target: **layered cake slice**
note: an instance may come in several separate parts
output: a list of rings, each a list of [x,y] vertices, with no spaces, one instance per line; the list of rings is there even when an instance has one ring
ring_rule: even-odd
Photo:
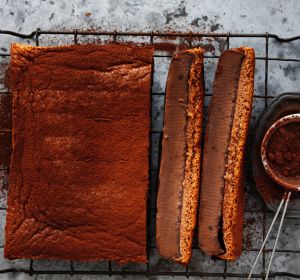
[[[36,259],[58,259],[83,261],[112,260],[123,263],[130,262],[146,262],[146,213],[148,182],[148,165],[150,120],[150,97],[153,51],[153,47],[138,47],[126,45],[84,45],[53,47],[33,47],[22,45],[11,45],[10,83],[12,96],[13,136],[13,150],[9,178],[10,179],[4,253],[5,257],[11,259],[25,258]]]
[[[194,230],[196,223],[196,217],[198,202],[200,171],[201,147],[200,145],[201,139],[204,95],[205,91],[204,87],[203,66],[203,50],[199,48],[195,48],[190,50],[179,52],[172,59],[168,75],[166,91],[165,111],[161,158],[159,178],[159,186],[157,204],[156,237],[158,250],[161,256],[184,264],[188,263],[191,257],[191,253]]]
[[[253,48],[241,47],[241,48],[224,51],[220,57],[215,76],[213,94],[209,110],[202,164],[198,235],[200,248],[207,254],[229,260],[236,259],[242,252],[243,219],[244,209],[244,193],[243,178],[245,147],[253,101],[255,56]]]

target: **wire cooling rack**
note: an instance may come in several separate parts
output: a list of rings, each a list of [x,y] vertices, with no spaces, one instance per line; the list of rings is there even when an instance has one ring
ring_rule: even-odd
[[[175,265],[170,262],[159,259],[153,254],[156,251],[153,227],[155,224],[155,214],[156,210],[155,206],[157,185],[157,178],[158,168],[153,168],[150,158],[150,165],[151,183],[149,194],[147,225],[147,244],[149,263],[144,265],[130,265],[122,268],[109,261],[103,262],[90,266],[84,268],[71,261],[61,268],[61,266],[55,267],[56,262],[48,261],[44,268],[35,264],[40,261],[30,260],[25,267],[17,267],[13,265],[6,268],[0,267],[0,274],[15,272],[16,273],[25,273],[31,275],[42,274],[91,275],[143,275],[147,277],[160,276],[176,276],[187,277],[192,276],[205,277],[209,277],[213,279],[242,278],[247,278],[248,274],[244,269],[229,269],[231,264],[226,261],[218,260],[213,260],[203,255],[201,260],[197,259],[192,268],[191,264],[186,267]],[[266,108],[274,96],[269,94],[269,65],[270,61],[296,63],[298,68],[300,61],[299,57],[284,58],[280,56],[271,57],[269,49],[270,43],[270,39],[274,41],[278,47],[284,49],[287,43],[300,40],[300,36],[288,38],[283,38],[276,35],[267,33],[261,34],[215,33],[184,33],[168,32],[164,33],[150,32],[124,32],[82,31],[78,30],[68,31],[52,31],[40,30],[39,28],[28,34],[22,34],[10,31],[0,30],[0,41],[1,35],[10,36],[12,43],[18,39],[28,40],[37,46],[40,45],[40,36],[65,36],[72,37],[71,43],[78,44],[80,36],[91,36],[97,38],[99,43],[104,36],[107,41],[116,43],[121,38],[132,38],[134,42],[138,42],[139,38],[143,38],[143,43],[155,45],[158,41],[161,45],[164,41],[171,40],[175,45],[180,43],[174,39],[184,40],[187,48],[195,45],[194,42],[207,38],[210,42],[223,40],[223,49],[230,49],[232,38],[257,39],[262,41],[263,55],[256,56],[256,62],[261,61],[260,66],[264,68],[263,81],[263,88],[259,89],[262,92],[254,94],[254,98],[263,101],[263,107]],[[252,209],[251,213],[255,212],[261,214],[262,218],[262,239],[265,235],[267,226],[267,217],[269,210],[264,206],[262,210]],[[265,275],[265,268],[267,259],[267,255],[272,249],[264,249],[263,253],[262,264],[262,269],[252,276],[257,279],[263,279]],[[285,277],[300,278],[300,274],[292,273],[285,271],[274,271],[270,273],[270,278],[275,277]],[[300,247],[298,250],[282,248],[276,251],[282,254],[296,254],[300,261]],[[154,138],[159,139],[162,131],[155,129],[155,119],[152,118],[152,143]],[[246,253],[250,252],[255,256],[260,248],[257,246],[247,246],[243,249]],[[155,53],[154,58],[169,58],[173,55],[163,52]],[[6,48],[1,48],[0,60],[10,56]],[[164,98],[164,92],[156,92],[153,88],[152,93],[152,99],[158,97]],[[212,55],[206,55],[205,59],[216,59],[220,56],[213,53]],[[194,255],[199,253],[199,249],[196,244],[193,249]],[[156,268],[163,263],[163,269]],[[206,93],[206,97],[211,96],[211,93]],[[5,211],[6,207],[2,207],[0,210]],[[7,91],[0,94],[9,94]],[[241,258],[240,262],[245,261]],[[156,257],[156,261],[152,260]],[[250,259],[250,263],[254,262]],[[159,62],[157,66],[159,68]]]

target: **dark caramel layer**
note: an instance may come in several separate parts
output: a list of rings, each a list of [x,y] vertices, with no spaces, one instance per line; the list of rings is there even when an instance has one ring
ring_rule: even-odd
[[[235,106],[236,96],[242,61],[244,56],[242,52],[235,50],[224,51],[219,60],[214,81],[213,96],[210,104],[203,156],[201,186],[200,190],[199,233],[199,246],[204,252],[210,255],[217,255],[224,252],[221,239],[219,235],[220,221],[222,210],[224,186],[224,177],[227,160],[228,149]]]
[[[161,256],[168,258],[180,258],[180,229],[182,202],[183,185],[185,164],[186,158],[185,152],[186,148],[186,106],[188,98],[188,83],[190,67],[194,57],[191,53],[183,52],[176,55],[172,60],[169,71],[168,76],[166,92],[166,97],[164,125],[159,181],[159,188],[157,206],[157,245]]]

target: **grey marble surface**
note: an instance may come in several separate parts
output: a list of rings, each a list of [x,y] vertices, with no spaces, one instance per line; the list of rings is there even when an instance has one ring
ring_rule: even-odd
[[[0,28],[29,34],[38,27],[44,30],[52,30],[93,29],[111,31],[167,31],[228,32],[260,33],[269,32],[285,37],[299,35],[300,0],[254,0],[250,1],[230,0],[226,1],[220,0],[146,0],[104,0],[100,1],[84,0],[1,0],[0,5]],[[258,212],[263,209],[264,205],[255,188],[251,174],[248,167],[246,187],[247,195],[244,236],[244,247],[248,249],[256,249],[260,246],[263,236],[263,214]],[[269,94],[275,96],[285,91],[300,91],[300,63],[271,61],[269,65]],[[296,220],[287,220],[284,225],[284,230],[278,245],[279,249],[300,250],[300,222]],[[210,258],[194,249],[192,261],[188,270],[192,272],[223,272],[225,263]],[[296,273],[300,274],[299,266],[300,260],[299,254],[281,252],[276,254],[272,271]],[[282,58],[300,58],[300,41],[292,43],[280,43],[270,39],[270,56]],[[156,93],[164,93],[166,79],[170,58],[155,58],[154,65],[155,71],[152,91]],[[36,275],[31,277],[21,273],[0,275],[0,279],[87,279],[108,279],[108,276],[77,275],[72,277],[65,275]],[[156,272],[185,271],[185,267],[162,259],[153,248],[150,260],[150,270]],[[245,251],[240,259],[227,265],[227,273],[248,273],[257,252]],[[153,130],[161,132],[162,126],[164,95],[153,96],[152,108],[153,116]],[[265,52],[264,39],[235,38],[230,41],[232,47],[244,44],[254,47],[257,56],[264,56]],[[218,55],[225,47],[226,42],[224,38],[213,41],[209,38],[201,41],[194,40],[193,45],[205,45],[209,54]],[[264,95],[264,61],[257,60],[255,75],[255,95]],[[206,59],[205,66],[206,92],[211,94],[217,59]],[[41,45],[73,44],[73,36],[47,36],[41,35],[40,40]],[[34,269],[50,269],[59,270],[69,269],[69,263],[60,262],[34,261]],[[8,53],[11,42],[35,43],[31,40],[23,40],[7,35],[0,35],[0,54]],[[8,261],[4,259],[1,248],[0,257],[0,269],[13,267],[27,269],[30,263],[26,260]],[[74,269],[86,270],[107,269],[107,261],[96,263],[74,263]],[[265,105],[264,100],[260,98],[255,98],[250,134],[254,132],[253,128],[258,117]],[[152,168],[157,169],[159,138],[157,134],[152,134]],[[0,91],[6,91],[3,81],[9,57],[0,56]],[[114,271],[129,270],[143,271],[147,266],[131,264],[124,266],[111,264]],[[152,172],[151,189],[151,207],[155,207],[156,187],[156,172]],[[0,246],[4,244],[5,211],[0,210]],[[154,233],[155,233],[154,213],[151,213],[151,246],[155,245]],[[0,171],[0,187],[7,184],[5,165]],[[79,43],[96,41],[92,36],[78,36]],[[0,206],[6,208],[6,191],[0,194]],[[169,276],[150,276],[149,279],[179,279]],[[143,276],[127,276],[126,279],[147,279]],[[263,269],[261,261],[255,271],[260,274]],[[266,216],[266,225],[270,223],[272,212]],[[266,247],[271,248],[274,241],[274,234]],[[211,98],[206,98],[205,104],[206,109]],[[124,279],[120,276],[114,276],[109,279]],[[224,279],[202,277],[200,279]],[[127,39],[118,37],[119,42]],[[188,279],[199,279],[199,277],[191,277]],[[293,279],[280,277],[275,279]],[[264,257],[268,260],[269,254]]]

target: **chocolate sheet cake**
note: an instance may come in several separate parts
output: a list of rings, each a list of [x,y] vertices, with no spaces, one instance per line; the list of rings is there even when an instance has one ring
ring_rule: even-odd
[[[156,237],[159,253],[164,257],[184,264],[188,263],[191,257],[191,253],[194,230],[196,223],[196,218],[198,202],[201,150],[200,143],[201,139],[204,93],[205,93],[203,71],[203,55],[204,51],[201,49],[193,49],[177,53],[172,59],[167,80],[165,110],[161,161],[160,165],[159,184],[157,207],[157,228]]]
[[[213,94],[209,110],[202,166],[199,217],[199,246],[205,253],[225,259],[232,260],[241,255],[242,247],[244,202],[243,168],[246,139],[248,131],[252,105],[254,86],[254,67],[255,61],[253,48],[242,47],[237,49],[233,49],[223,52],[219,60],[215,76]]]
[[[125,45],[85,45],[54,47],[34,47],[13,44],[11,49],[10,82],[13,104],[13,151],[9,177],[10,181],[6,230],[5,257],[11,259],[21,258],[42,259],[59,259],[85,261],[104,260],[112,260],[120,262],[146,262],[146,201],[148,185],[148,159],[150,119],[150,95],[153,49],[149,47],[137,47]]]

